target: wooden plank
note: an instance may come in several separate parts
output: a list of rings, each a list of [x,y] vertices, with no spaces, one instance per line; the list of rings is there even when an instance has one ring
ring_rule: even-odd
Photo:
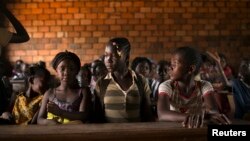
[[[206,141],[207,135],[206,137],[207,128],[191,129],[182,128],[180,123],[168,122],[155,122],[153,123],[131,123],[93,124],[71,125],[65,125],[45,126],[39,125],[19,126],[15,125],[7,126],[0,126],[0,140],[6,140],[10,141],[21,140],[29,140],[40,141],[44,140],[63,141],[85,140],[92,141],[110,141],[114,140],[125,141],[141,141],[139,140],[148,141],[155,141],[170,140],[177,141],[182,140],[189,141]]]

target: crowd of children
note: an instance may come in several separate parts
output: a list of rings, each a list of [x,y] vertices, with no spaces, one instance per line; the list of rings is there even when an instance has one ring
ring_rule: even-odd
[[[28,65],[21,60],[17,60],[11,76],[7,77],[2,66],[0,73],[1,78],[0,85],[0,124],[69,124],[93,123],[106,122],[110,123],[129,122],[136,122],[171,121],[180,122],[183,127],[194,128],[202,127],[205,122],[220,124],[230,124],[231,120],[228,114],[230,110],[230,105],[225,98],[216,99],[222,91],[226,90],[228,94],[232,93],[235,103],[235,118],[250,120],[250,63],[249,59],[243,59],[236,77],[233,70],[227,63],[226,57],[222,54],[207,52],[203,55],[193,47],[186,46],[176,48],[172,54],[170,61],[166,60],[160,60],[157,64],[147,57],[139,56],[133,59],[130,66],[130,55],[131,45],[128,39],[123,37],[116,37],[109,40],[104,49],[104,54],[103,58],[81,65],[81,62],[77,54],[67,51],[58,53],[51,62],[53,68],[55,71],[56,75],[53,79],[46,68],[46,64],[42,61],[32,65]],[[26,31],[16,18],[6,9],[0,5],[0,10],[5,14],[16,29],[17,33],[11,33],[4,28],[0,28],[0,32],[7,36],[1,36],[0,40],[1,46],[6,46],[7,43],[15,43],[28,41],[29,37]],[[23,80],[25,86],[21,89],[13,90],[12,84],[9,80]],[[1,61],[0,65],[3,66],[5,62]]]

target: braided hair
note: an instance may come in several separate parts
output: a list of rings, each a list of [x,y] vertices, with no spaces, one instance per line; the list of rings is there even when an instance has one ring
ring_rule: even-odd
[[[81,63],[79,57],[74,53],[70,52],[66,50],[65,52],[60,52],[56,55],[52,61],[51,66],[52,64],[52,66],[55,71],[57,67],[60,63],[61,62],[64,60],[72,60],[72,62],[74,62],[77,67],[77,72],[79,72],[81,65]]]
[[[26,74],[27,77],[45,77],[46,80],[50,80],[49,79],[51,75],[49,71],[43,66],[36,64],[31,66],[30,66],[27,71]]]
[[[127,61],[127,66],[129,65],[129,61],[128,61],[129,59],[131,46],[129,40],[127,38],[123,37],[118,37],[110,39],[107,45],[107,46],[111,46],[116,47],[116,48],[118,55],[124,58],[124,61]]]

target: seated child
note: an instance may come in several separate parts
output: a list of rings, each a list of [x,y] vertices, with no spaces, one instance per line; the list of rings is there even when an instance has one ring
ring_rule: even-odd
[[[15,124],[26,124],[24,125],[31,124],[35,124],[37,120],[37,116],[38,112],[42,99],[43,95],[48,88],[47,82],[49,81],[50,77],[50,73],[46,68],[36,65],[34,66],[29,68],[27,73],[28,79],[28,84],[29,82],[28,88],[26,92],[21,92],[17,95],[13,94],[12,97],[12,101],[14,101],[14,106],[12,110],[12,116],[9,111],[2,114],[2,117],[7,120],[11,120],[13,119]]]
[[[159,87],[158,106],[158,115],[159,121],[173,121],[182,122],[184,127],[193,128],[197,128],[203,126],[204,119],[220,124],[230,124],[229,119],[224,115],[219,113],[213,95],[213,89],[212,84],[208,82],[203,80],[197,81],[194,78],[198,72],[200,68],[201,62],[201,58],[200,53],[193,48],[189,47],[180,47],[175,50],[171,58],[171,62],[170,79],[162,83]]]
[[[80,69],[81,64],[79,57],[75,54],[71,52],[66,51],[58,53],[52,61],[52,67],[56,70],[57,76],[60,81],[60,85],[54,88],[49,89],[45,94],[42,103],[39,113],[38,118],[38,124],[42,124],[46,125],[51,124],[56,124],[75,123],[75,122],[79,123],[86,122],[88,118],[91,101],[91,95],[87,92],[86,88],[80,88],[77,81],[76,77]]]

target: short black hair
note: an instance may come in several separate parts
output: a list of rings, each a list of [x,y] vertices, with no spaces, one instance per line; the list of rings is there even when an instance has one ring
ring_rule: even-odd
[[[46,80],[49,80],[51,76],[50,72],[43,66],[35,64],[36,65],[33,65],[29,67],[27,72],[26,73],[27,77],[45,77]]]
[[[135,71],[135,70],[139,63],[143,62],[147,62],[148,63],[150,72],[152,71],[152,62],[146,57],[138,57],[134,58],[134,59],[131,64],[131,69]]]
[[[187,65],[195,65],[196,67],[195,71],[194,72],[195,75],[198,74],[199,70],[201,66],[202,60],[200,52],[199,52],[193,47],[188,46],[185,46],[177,48],[174,52],[174,54],[180,54],[183,58],[183,59]]]

